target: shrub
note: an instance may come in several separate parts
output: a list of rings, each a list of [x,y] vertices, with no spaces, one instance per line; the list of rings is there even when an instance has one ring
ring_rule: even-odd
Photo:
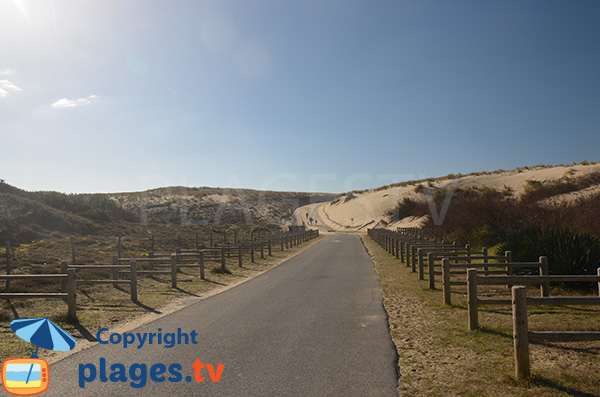
[[[392,216],[393,221],[399,220],[411,216],[421,216],[426,214],[425,206],[424,204],[413,200],[405,196],[402,201],[392,210],[387,213],[388,216]]]
[[[499,245],[497,252],[512,251],[514,261],[537,261],[539,256],[548,256],[550,274],[595,275],[600,264],[600,238],[587,233],[575,232],[567,229],[553,228],[528,227],[520,232],[509,235],[504,243]]]

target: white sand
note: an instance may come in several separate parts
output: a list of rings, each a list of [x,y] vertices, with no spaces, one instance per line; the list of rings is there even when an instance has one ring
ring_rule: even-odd
[[[418,227],[424,222],[425,218],[415,219],[410,217],[388,225],[392,218],[391,213],[399,201],[406,197],[416,200],[424,200],[424,194],[415,192],[415,188],[418,184],[413,185],[393,187],[376,191],[372,190],[359,193],[347,194],[331,202],[313,204],[298,208],[294,215],[297,223],[309,226],[309,221],[306,217],[306,213],[318,222],[311,225],[325,231],[364,231],[378,223],[388,228],[405,227]],[[501,191],[509,187],[515,196],[522,195],[528,180],[545,181],[560,179],[566,176],[577,177],[595,171],[600,171],[600,163],[591,165],[580,165],[549,167],[532,167],[528,169],[515,170],[485,175],[476,175],[438,181],[433,181],[433,188],[442,188],[450,184],[457,187],[488,187]],[[575,193],[561,198],[578,197]],[[424,181],[423,185],[428,191],[428,183]],[[585,190],[591,190],[596,189],[593,187]]]

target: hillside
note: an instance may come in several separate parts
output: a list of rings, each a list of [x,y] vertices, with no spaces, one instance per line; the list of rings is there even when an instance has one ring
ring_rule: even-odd
[[[66,194],[55,192],[28,192],[0,181],[0,241],[10,241],[17,244],[45,238],[60,238],[70,234],[100,234],[116,236],[116,229],[141,225],[202,226],[219,230],[225,230],[233,227],[246,230],[259,229],[277,229],[290,222],[292,209],[313,202],[330,201],[334,195],[287,192],[259,191],[246,189],[196,188],[172,187],[149,190],[143,192],[104,194]]]
[[[540,207],[551,205],[568,205],[582,198],[588,198],[598,193],[600,186],[600,165],[584,162],[580,164],[553,166],[522,167],[511,171],[500,170],[492,172],[480,172],[467,175],[449,175],[445,177],[399,183],[371,190],[352,192],[340,195],[330,202],[313,204],[296,210],[294,218],[298,224],[310,224],[310,217],[317,221],[317,226],[324,230],[347,231],[364,231],[375,226],[393,229],[397,227],[420,227],[432,223],[431,206],[426,204],[428,200],[435,203],[435,209],[440,221],[444,198],[449,191],[448,198],[452,197],[447,213],[451,214],[454,209],[457,199],[466,194],[479,195],[486,193],[500,196],[507,200],[519,200],[527,194],[533,198]]]
[[[293,210],[298,207],[313,203],[330,201],[335,196],[330,194],[268,191],[262,191],[246,189],[230,189],[203,187],[199,188],[174,187],[168,187],[136,193],[125,193],[108,195],[113,202],[117,203],[119,207],[129,212],[144,223],[165,223],[185,225],[208,226],[240,226],[268,228],[278,228],[290,222]]]

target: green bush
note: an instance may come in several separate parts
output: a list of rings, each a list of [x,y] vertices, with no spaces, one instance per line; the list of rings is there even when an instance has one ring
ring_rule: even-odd
[[[504,243],[500,244],[498,248],[498,254],[502,255],[505,251],[512,251],[514,261],[521,262],[537,261],[540,256],[547,256],[549,263],[549,274],[555,274],[566,275],[570,274],[577,275],[595,275],[600,264],[600,238],[587,233],[576,232],[565,229],[545,229],[537,227],[529,227],[520,232],[509,235]]]
[[[394,221],[405,218],[411,216],[418,216],[423,214],[423,204],[415,201],[405,196],[402,201],[399,201],[397,205],[394,209],[387,212],[387,215],[392,217]]]

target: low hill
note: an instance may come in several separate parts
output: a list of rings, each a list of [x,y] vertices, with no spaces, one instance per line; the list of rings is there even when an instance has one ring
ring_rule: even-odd
[[[444,177],[399,183],[370,190],[345,193],[326,203],[318,203],[303,207],[295,211],[294,220],[299,224],[315,224],[322,229],[338,231],[362,231],[374,227],[386,227],[392,229],[399,227],[419,227],[432,224],[435,220],[443,222],[444,198],[452,198],[446,205],[448,215],[456,208],[455,204],[462,198],[486,195],[495,196],[514,202],[526,197],[528,202],[535,202],[537,207],[568,206],[582,199],[590,199],[600,193],[600,164],[583,163],[579,164],[551,166],[524,167],[509,171],[478,172],[467,175],[449,175]],[[435,214],[432,219],[432,209]]]
[[[260,191],[241,189],[167,187],[140,192],[105,194],[66,194],[55,192],[29,192],[0,181],[0,241],[9,240],[17,244],[43,238],[58,238],[70,234],[114,234],[115,227],[136,224],[192,226],[201,226],[224,230],[231,227],[243,229],[278,229],[290,223],[293,209],[306,204],[331,200],[335,195],[288,192]]]

